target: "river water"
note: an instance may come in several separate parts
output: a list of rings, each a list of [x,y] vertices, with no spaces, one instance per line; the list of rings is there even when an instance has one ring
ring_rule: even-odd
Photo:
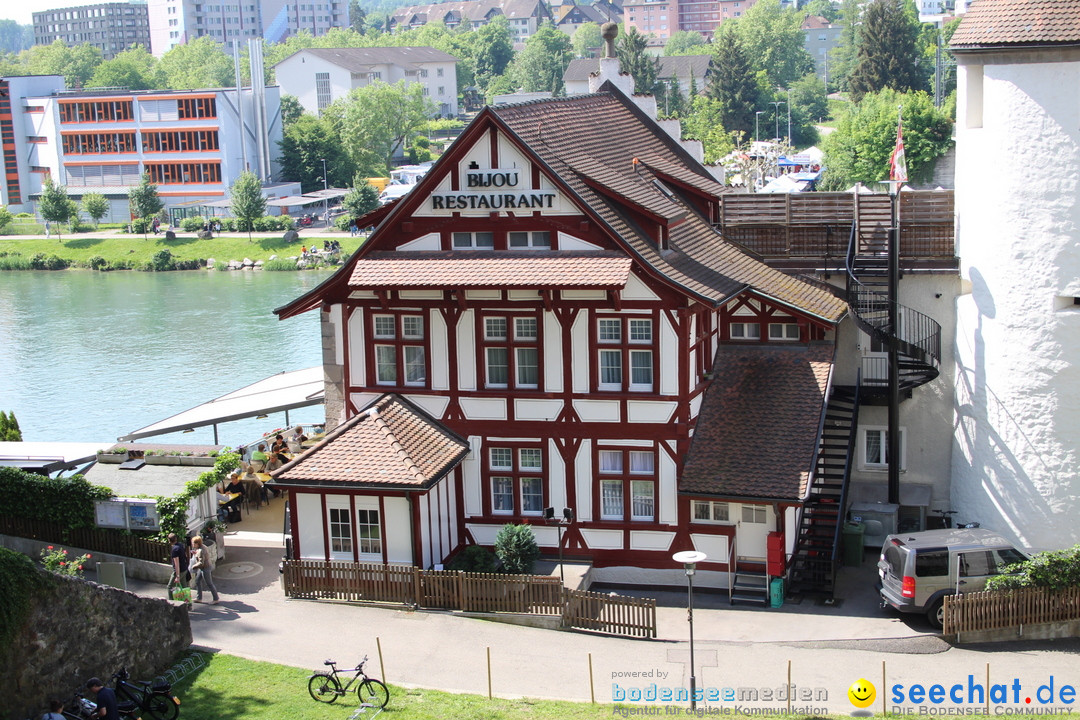
[[[302,294],[327,278],[326,272],[189,271],[168,273],[67,271],[49,272],[0,272],[0,410],[14,411],[26,441],[70,441],[112,443],[118,437],[279,372],[311,367],[322,363],[316,310],[281,322],[271,311]],[[284,424],[284,412],[262,420],[245,420],[219,425],[219,442],[234,446]],[[161,442],[213,443],[212,427],[158,437]],[[292,422],[322,422],[322,405],[289,412]]]

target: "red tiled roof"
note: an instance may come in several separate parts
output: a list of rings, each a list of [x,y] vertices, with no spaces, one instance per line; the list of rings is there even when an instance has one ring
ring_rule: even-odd
[[[699,296],[720,303],[749,287],[803,312],[834,323],[843,317],[847,309],[846,303],[830,293],[775,270],[724,239],[703,216],[677,199],[672,205],[687,218],[671,228],[669,249],[663,252],[625,212],[625,206],[590,186],[584,176],[574,171],[575,166],[633,168],[633,158],[639,158],[641,171],[622,175],[643,186],[659,178],[649,168],[693,186],[719,193],[723,190],[705,169],[622,94],[606,85],[601,92],[489,108],[626,242],[641,260],[674,283]]]
[[[356,262],[348,285],[354,288],[392,287],[587,287],[620,288],[626,285],[632,263],[630,257],[610,252],[506,252],[498,251],[415,252],[372,252]]]
[[[1080,41],[1080,4],[1073,0],[976,0],[968,9],[952,38],[950,44],[953,50],[975,49],[981,47],[1076,44]]]
[[[716,357],[717,375],[704,398],[678,492],[728,498],[760,498],[796,501],[804,497],[809,470],[812,466],[833,358],[833,346],[813,345],[806,347],[764,347],[758,346],[722,346]]]
[[[326,486],[427,488],[443,477],[469,453],[467,442],[444,427],[424,411],[397,395],[388,394],[380,397],[366,409],[336,428],[319,443],[273,473],[274,480],[282,485],[297,486]]]

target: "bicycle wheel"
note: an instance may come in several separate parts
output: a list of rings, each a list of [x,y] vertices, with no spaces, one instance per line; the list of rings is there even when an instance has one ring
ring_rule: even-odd
[[[163,693],[151,693],[147,699],[145,710],[151,720],[176,720],[179,715],[179,706],[170,696]]]
[[[361,703],[367,704],[380,709],[385,707],[389,699],[389,691],[385,684],[379,680],[370,678],[363,681],[357,689],[358,696]]]
[[[336,678],[327,674],[316,674],[310,678],[308,687],[309,693],[314,700],[327,703],[334,703],[340,694],[340,686]]]

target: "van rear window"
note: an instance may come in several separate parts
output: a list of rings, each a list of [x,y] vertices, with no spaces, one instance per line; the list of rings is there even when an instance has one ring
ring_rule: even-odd
[[[947,576],[949,571],[948,566],[949,557],[947,549],[942,551],[916,552],[916,563],[915,574],[919,577],[924,577]]]

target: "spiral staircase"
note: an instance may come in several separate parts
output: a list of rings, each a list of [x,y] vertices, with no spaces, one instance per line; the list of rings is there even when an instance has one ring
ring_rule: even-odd
[[[789,592],[795,594],[814,594],[832,596],[840,560],[841,531],[851,468],[854,459],[859,405],[887,397],[888,380],[876,367],[859,368],[855,386],[833,386],[823,418],[814,472],[803,504],[795,546],[789,568]],[[872,342],[887,348],[895,337],[898,349],[898,382],[902,397],[909,397],[912,390],[935,379],[939,373],[941,350],[940,325],[929,317],[905,306],[898,305],[896,328],[890,324],[888,285],[888,234],[879,227],[863,233],[853,223],[846,260],[847,276],[846,298],[854,324],[871,337]]]

